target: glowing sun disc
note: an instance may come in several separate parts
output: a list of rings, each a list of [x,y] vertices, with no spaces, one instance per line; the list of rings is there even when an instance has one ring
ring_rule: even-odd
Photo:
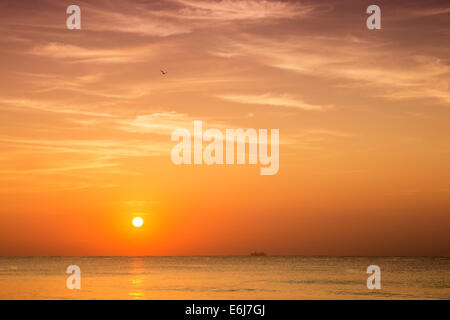
[[[143,220],[141,217],[135,217],[132,222],[133,226],[137,227],[141,227],[142,226],[144,221]]]

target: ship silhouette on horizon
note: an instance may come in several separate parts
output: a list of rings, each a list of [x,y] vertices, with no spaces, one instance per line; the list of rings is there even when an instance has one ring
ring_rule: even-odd
[[[266,256],[268,255],[264,252],[260,252],[254,251],[256,252],[253,252],[249,255],[252,256],[257,256],[259,257]]]

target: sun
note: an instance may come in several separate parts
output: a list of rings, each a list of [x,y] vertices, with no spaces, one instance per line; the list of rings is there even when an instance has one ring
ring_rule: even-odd
[[[135,217],[132,221],[133,226],[138,228],[142,226],[144,222],[142,218],[140,217]]]

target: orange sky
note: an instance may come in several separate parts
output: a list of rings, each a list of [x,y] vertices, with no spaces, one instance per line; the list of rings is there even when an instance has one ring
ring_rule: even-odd
[[[210,1],[202,0],[132,1],[6,1],[0,2],[0,255],[239,255],[258,250],[274,254],[325,255],[450,255],[450,8],[447,1],[376,1],[382,11],[382,30],[369,31],[365,25],[369,1]],[[192,129],[194,120],[202,120],[207,128],[280,128],[280,170],[275,176],[260,176],[260,166],[176,166],[170,161],[171,133],[177,127]],[[66,9],[71,3],[81,6],[82,30],[66,30]],[[131,219],[138,214],[146,221],[141,229],[132,228]],[[160,68],[169,72],[162,77]]]

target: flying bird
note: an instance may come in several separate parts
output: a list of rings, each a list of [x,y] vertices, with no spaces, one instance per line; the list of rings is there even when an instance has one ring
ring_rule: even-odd
[[[164,75],[168,72],[161,70],[160,71],[162,75]]]

